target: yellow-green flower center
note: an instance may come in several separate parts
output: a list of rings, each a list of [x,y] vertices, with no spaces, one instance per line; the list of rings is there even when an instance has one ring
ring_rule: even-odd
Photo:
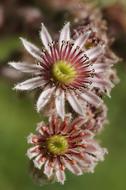
[[[53,136],[49,138],[48,137],[47,143],[47,147],[49,152],[55,155],[58,155],[63,154],[67,151],[68,147],[68,142],[66,138],[66,137],[59,135],[55,135]]]
[[[56,61],[58,62],[54,63],[52,70],[52,73],[53,77],[55,80],[60,82],[64,84],[68,84],[70,83],[75,79],[76,75],[76,71],[74,67],[68,62],[67,61],[59,60],[61,61]]]

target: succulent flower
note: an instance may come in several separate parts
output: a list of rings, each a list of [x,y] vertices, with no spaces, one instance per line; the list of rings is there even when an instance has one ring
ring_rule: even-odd
[[[93,132],[94,133],[98,133],[102,131],[105,125],[106,124],[108,123],[107,116],[107,106],[104,104],[103,104],[98,108],[91,106],[88,105],[86,109],[86,115],[85,119],[86,118],[84,123],[82,127],[82,129],[87,129]]]
[[[71,172],[76,175],[81,175],[86,172],[93,172],[95,167],[98,162],[104,160],[104,156],[107,152],[105,148],[101,148],[99,144],[93,139],[94,136],[92,132],[88,130],[81,130],[81,126],[82,120],[78,120],[76,119],[72,121],[67,116],[63,122],[60,118],[55,116],[51,116],[47,124],[42,122],[38,124],[37,130],[37,134],[30,134],[28,137],[28,143],[32,144],[32,147],[28,149],[27,154],[29,159],[33,160],[34,165],[37,169],[41,170],[41,176],[42,174],[42,170],[49,180],[55,178],[56,181],[64,184],[65,178],[65,169],[67,169]]]
[[[108,66],[95,61],[99,56],[103,54],[104,50],[104,45],[99,44],[95,47],[93,47],[88,50],[84,47],[87,41],[91,34],[91,31],[88,31],[81,35],[75,40],[70,38],[70,23],[66,23],[60,33],[59,42],[54,42],[51,37],[46,28],[43,24],[40,32],[40,37],[45,48],[46,49],[41,50],[31,43],[26,40],[22,38],[21,39],[22,42],[27,51],[37,60],[37,64],[31,64],[23,62],[10,62],[9,64],[16,69],[26,73],[32,74],[34,77],[16,85],[14,89],[21,90],[32,90],[38,87],[42,88],[42,92],[38,99],[37,104],[37,110],[40,111],[51,101],[54,101],[57,114],[63,119],[65,115],[65,103],[67,99],[67,101],[75,112],[81,115],[84,115],[84,110],[80,104],[80,100],[86,102],[95,106],[99,106],[102,102],[102,101],[92,90],[95,86],[103,92],[112,87],[111,86],[111,82],[106,81],[106,77],[102,77],[102,73],[108,69]]]
[[[92,25],[93,23],[88,22],[90,21],[83,20],[83,22],[77,23],[76,24],[74,27],[73,32],[73,37],[75,41],[78,37],[79,36],[83,34],[91,28],[93,28],[92,30],[92,34],[88,40],[85,46],[88,50],[93,47],[97,46],[100,43],[104,43],[105,45],[104,53],[99,56],[98,57],[97,59],[93,60],[93,64],[102,64],[104,68],[108,68],[103,71],[105,72],[101,72],[103,78],[106,78],[106,82],[107,81],[113,84],[108,89],[108,91],[107,92],[110,97],[110,92],[114,85],[118,83],[118,77],[116,73],[114,72],[114,68],[113,67],[116,63],[120,61],[120,58],[114,54],[114,53],[110,48],[111,43],[111,39],[108,38],[106,31],[104,31],[104,32],[95,26],[95,22],[94,24],[94,28]],[[115,74],[114,75],[113,79],[112,80],[111,73]],[[99,75],[100,77],[100,72],[97,76]],[[100,88],[99,91],[100,93]]]

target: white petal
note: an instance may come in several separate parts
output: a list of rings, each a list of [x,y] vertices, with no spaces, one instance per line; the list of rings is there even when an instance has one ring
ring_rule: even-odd
[[[56,92],[56,97],[55,101],[57,113],[64,121],[64,116],[65,114],[64,111],[65,113],[64,108],[64,104],[65,104],[64,100],[65,98],[64,91],[60,91],[59,88]]]
[[[82,175],[82,173],[83,173],[81,169],[76,163],[74,164],[73,164],[69,161],[67,159],[63,158],[63,162],[66,168],[72,172],[73,174],[78,175]]]
[[[64,184],[64,182],[66,178],[64,170],[62,169],[60,165],[59,161],[60,160],[55,159],[54,165],[56,177],[57,178],[57,182],[61,182],[59,183]],[[62,159],[60,159],[61,163],[62,161]],[[63,165],[64,165],[64,164],[63,163]]]
[[[27,80],[21,83],[17,84],[14,88],[14,89],[19,90],[32,90],[39,87],[44,85],[45,83],[44,81],[43,83],[43,78],[39,76],[37,77],[35,77]]]
[[[82,47],[86,44],[85,43],[89,37],[91,33],[91,31],[90,31],[86,32],[86,33],[79,36],[74,43],[74,44],[75,49],[78,45],[80,48],[84,48]]]
[[[84,100],[93,105],[97,107],[101,105],[103,102],[101,98],[100,98],[92,92],[90,91],[84,91],[84,92],[80,94],[80,97]]]
[[[29,159],[31,159],[37,156],[39,153],[38,149],[39,145],[35,146],[31,148],[30,148],[27,150],[27,154],[25,155],[27,155]]]
[[[40,65],[27,63],[23,62],[9,62],[8,64],[18,70],[22,72],[27,73],[39,74],[41,71],[42,67]]]
[[[54,86],[53,88],[49,88],[43,91],[39,97],[37,103],[37,110],[38,112],[43,109],[43,107],[47,104],[50,99],[55,88]]]
[[[72,155],[72,158],[77,162],[80,167],[84,167],[86,165],[84,161],[84,159],[82,159],[78,156],[76,155]]]
[[[70,105],[71,105],[75,112],[76,112],[81,115],[84,115],[84,111],[80,103],[79,102],[79,101],[76,96],[73,92],[71,92],[67,94],[67,99]]]
[[[68,21],[67,25],[66,23],[60,33],[59,44],[60,48],[62,44],[62,41],[65,41],[66,42],[70,40],[70,24]]]
[[[53,167],[51,167],[49,160],[47,160],[44,166],[44,174],[49,178],[52,176],[53,172]]]
[[[64,171],[60,169],[61,170],[56,170],[56,171],[57,182],[61,182],[59,183],[64,184],[65,178],[66,180],[65,173]]]
[[[33,161],[34,162],[34,166],[39,169],[41,169],[43,165],[45,162],[45,157],[42,157],[42,154],[38,155]]]
[[[84,117],[80,116],[76,118],[72,121],[72,122],[70,126],[71,126],[71,128],[76,125],[77,125],[79,129],[86,121],[86,119]],[[86,108],[85,107],[85,109],[86,109]]]
[[[103,73],[107,70],[111,68],[111,65],[102,63],[95,63],[97,64],[93,64],[92,67],[95,71],[95,73],[98,73],[103,72]]]
[[[32,139],[34,135],[33,133],[30,133],[28,137],[27,138],[27,142],[28,144],[32,144]]]
[[[34,144],[34,145],[38,144],[38,143],[40,139],[40,137],[38,135],[30,133],[28,137],[27,138],[27,143],[30,144]]]
[[[84,133],[84,137],[85,141],[87,138],[88,140],[93,138],[95,134],[89,130],[86,130],[85,128]]]
[[[42,24],[42,25],[40,33],[40,37],[42,41],[43,44],[48,51],[50,51],[49,44],[52,43],[53,40],[52,39],[49,33],[43,23]]]
[[[91,48],[85,52],[85,53],[89,59],[90,60],[94,60],[92,59],[98,58],[98,56],[104,52],[104,48],[101,46],[97,46],[93,48]]]
[[[94,77],[92,81],[92,86],[100,89],[100,90],[104,92],[106,90],[108,96],[110,97],[110,92],[111,90],[114,86],[112,82],[111,81],[107,81],[101,78]]]
[[[41,50],[33,44],[32,43],[27,41],[26,39],[22,38],[20,38],[24,46],[29,53],[35,58],[39,61],[42,61],[42,57],[41,59],[42,54]]]

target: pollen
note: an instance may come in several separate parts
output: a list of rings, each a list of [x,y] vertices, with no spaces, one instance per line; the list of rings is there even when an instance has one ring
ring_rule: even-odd
[[[63,84],[68,84],[72,82],[73,82],[76,77],[76,73],[77,74],[75,69],[73,65],[70,63],[66,61],[60,60],[62,61],[58,61],[55,63],[54,64],[52,68],[52,73],[54,80],[55,80]]]
[[[66,153],[66,152],[68,149],[68,142],[65,136],[57,135],[55,135],[53,136],[49,138],[48,137],[47,143],[47,147],[49,152],[54,155],[60,155]]]

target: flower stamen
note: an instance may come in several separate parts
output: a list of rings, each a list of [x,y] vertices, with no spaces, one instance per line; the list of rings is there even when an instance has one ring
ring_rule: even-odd
[[[64,61],[60,60],[62,61],[57,61],[53,66],[52,70],[52,74],[55,80],[60,82],[64,84],[68,84],[70,83],[75,79],[76,75],[76,71],[74,67],[68,62]]]
[[[54,155],[59,155],[63,154],[67,151],[68,147],[68,142],[65,136],[57,135],[55,135],[53,136],[49,138],[48,137],[47,143],[47,147],[49,152]]]

